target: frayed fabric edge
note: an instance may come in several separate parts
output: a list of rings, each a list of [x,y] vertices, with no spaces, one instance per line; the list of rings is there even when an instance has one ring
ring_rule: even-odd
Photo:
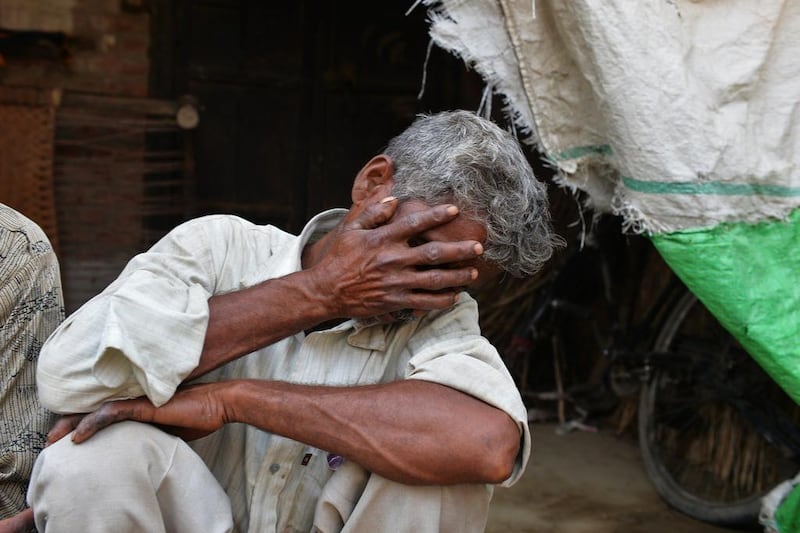
[[[781,483],[771,490],[762,500],[762,504],[758,519],[760,524],[763,526],[766,533],[781,533],[779,526],[775,517],[778,509],[789,494],[800,482],[800,474],[794,478]]]
[[[473,69],[479,74],[486,85],[477,113],[491,113],[491,95],[496,94],[500,97],[503,104],[501,110],[504,116],[508,119],[511,133],[522,143],[541,149],[539,138],[534,125],[524,117],[519,104],[508,94],[512,91],[504,89],[505,81],[482,59],[473,55],[463,43],[456,42],[458,39],[445,29],[447,24],[458,24],[458,20],[450,12],[442,0],[417,0],[409,11],[421,4],[428,9],[429,34],[433,43],[454,56],[462,60],[467,67]]]

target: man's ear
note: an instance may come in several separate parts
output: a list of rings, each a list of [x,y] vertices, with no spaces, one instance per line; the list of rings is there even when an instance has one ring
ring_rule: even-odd
[[[394,170],[391,158],[385,154],[381,154],[374,157],[361,169],[355,178],[351,194],[353,203],[357,204],[380,192],[384,197],[390,195],[393,185],[393,174]]]

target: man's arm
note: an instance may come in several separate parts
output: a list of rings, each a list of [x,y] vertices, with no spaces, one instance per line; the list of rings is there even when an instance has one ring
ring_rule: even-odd
[[[419,270],[420,266],[428,267],[451,264],[475,258],[483,252],[481,244],[474,241],[454,242],[433,242],[413,248],[407,242],[419,232],[451,221],[459,213],[455,206],[441,205],[411,216],[391,220],[397,205],[396,199],[388,198],[383,201],[376,201],[362,213],[357,213],[313,247],[317,254],[311,267],[281,278],[271,279],[247,289],[213,297],[209,300],[209,322],[200,362],[187,379],[195,378],[238,357],[329,320],[380,316],[402,309],[430,310],[447,308],[457,301],[458,292],[478,276],[475,268],[446,268]]]
[[[247,288],[225,293],[230,287],[219,284],[230,261],[237,261],[236,248],[265,244],[249,242],[248,229],[242,230],[239,222],[226,222],[207,235],[205,222],[192,222],[173,232],[151,251],[135,258],[109,288],[69,317],[44,346],[39,362],[38,385],[43,405],[60,413],[90,412],[108,400],[145,395],[158,405],[167,401],[181,381],[192,379],[252,351],[333,318],[373,316],[405,308],[440,309],[452,305],[460,288],[476,276],[473,268],[449,269],[446,264],[475,257],[483,251],[476,241],[430,243],[412,248],[407,242],[415,233],[445,223],[459,215],[452,206],[437,206],[411,217],[393,217],[398,202],[374,198],[365,210],[351,212],[345,222],[313,246],[318,256],[312,267],[281,277],[264,274],[266,280]],[[223,241],[232,251],[214,255],[209,243]],[[262,252],[264,262],[269,254]]]
[[[167,404],[157,408],[144,398],[110,403],[83,419],[73,435],[73,441],[81,442],[111,423],[128,419],[208,433],[228,422],[241,422],[338,454],[388,479],[409,484],[499,483],[510,477],[519,450],[520,434],[516,424],[506,413],[468,395],[436,383],[412,379],[385,384],[353,387],[307,386],[274,381],[242,380],[199,385],[179,390]]]

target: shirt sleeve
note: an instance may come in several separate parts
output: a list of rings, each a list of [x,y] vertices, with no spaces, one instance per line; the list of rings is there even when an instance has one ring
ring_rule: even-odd
[[[520,478],[526,468],[531,448],[531,439],[526,410],[514,381],[496,349],[479,331],[477,303],[464,292],[459,304],[444,313],[432,313],[409,342],[409,348],[414,355],[408,362],[407,378],[436,382],[468,394],[507,413],[516,423],[520,432],[520,450],[512,475],[501,485],[510,486]]]
[[[208,217],[185,223],[174,230],[147,252],[132,259],[116,281],[74,313],[55,331],[42,348],[37,376],[38,389],[42,404],[59,413],[94,411],[105,401],[146,395],[156,406],[165,403],[185,377],[196,367],[202,350],[208,319],[208,299],[214,293],[216,280],[213,255],[208,244],[225,238],[224,231],[218,227],[221,221]]]

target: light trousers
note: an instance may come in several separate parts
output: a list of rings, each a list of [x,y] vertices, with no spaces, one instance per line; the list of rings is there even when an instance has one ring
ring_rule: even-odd
[[[214,533],[235,531],[229,498],[204,461],[183,441],[152,426],[135,422],[121,422],[104,429],[82,444],[72,444],[69,435],[43,450],[34,467],[28,498],[39,533]],[[305,530],[326,533],[481,533],[485,527],[492,487],[480,484],[444,486],[407,486],[370,473],[354,463],[346,462],[325,485],[316,505],[314,525]],[[264,530],[253,523],[258,521],[251,517],[251,530]]]
[[[185,442],[152,426],[135,422],[122,422],[106,428],[82,444],[72,444],[69,435],[43,450],[34,467],[28,497],[29,504],[34,510],[38,533],[131,533],[135,532],[218,533],[233,531],[233,522],[228,497],[201,459]]]

